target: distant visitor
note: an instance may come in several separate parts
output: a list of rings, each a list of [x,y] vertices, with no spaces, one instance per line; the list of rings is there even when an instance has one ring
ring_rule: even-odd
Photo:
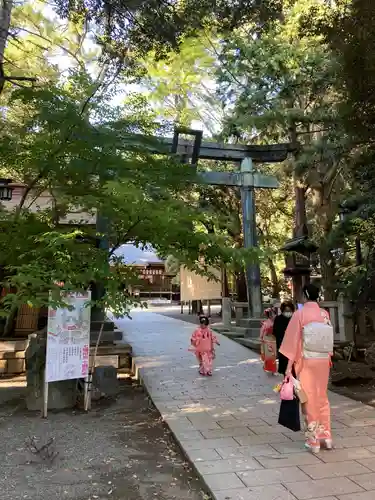
[[[260,332],[261,352],[261,358],[264,364],[263,365],[264,371],[273,374],[277,373],[277,365],[276,340],[273,334],[273,329],[274,319],[277,313],[276,309],[272,307],[265,310],[264,313],[266,317],[261,326]]]
[[[276,341],[278,360],[278,373],[285,375],[286,367],[287,369],[288,359],[284,355],[279,352],[285,333],[291,318],[295,310],[293,303],[289,301],[286,301],[281,304],[280,308],[281,314],[275,317],[273,324],[273,336],[275,337]]]

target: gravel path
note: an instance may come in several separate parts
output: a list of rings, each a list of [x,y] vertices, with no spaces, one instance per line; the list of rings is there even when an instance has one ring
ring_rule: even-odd
[[[201,500],[209,497],[204,494],[201,482],[189,467],[169,431],[140,386],[125,381],[121,383],[121,393],[116,401],[105,401],[95,406],[88,415],[79,411],[51,412],[47,420],[42,420],[39,415],[27,412],[24,408],[23,400],[24,382],[0,381],[0,434],[1,438],[0,459],[0,478],[1,500],[102,500],[106,499],[121,500]],[[40,446],[46,444],[52,437],[55,441],[55,452],[59,453],[53,463],[27,451],[27,443],[32,437]]]

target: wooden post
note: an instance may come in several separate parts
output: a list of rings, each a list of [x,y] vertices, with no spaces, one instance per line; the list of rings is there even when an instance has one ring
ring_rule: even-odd
[[[345,298],[343,294],[339,294],[338,299],[338,314],[339,334],[339,338],[341,342],[347,342],[353,340],[353,333],[352,322],[348,316],[350,312],[350,306],[348,302]]]
[[[47,379],[47,370],[45,367],[44,378],[43,397],[43,403],[42,414],[42,418],[47,418],[48,412],[48,403],[49,389],[49,385]]]

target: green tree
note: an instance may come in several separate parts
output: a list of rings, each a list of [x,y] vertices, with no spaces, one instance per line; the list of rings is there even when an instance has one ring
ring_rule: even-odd
[[[324,37],[340,63],[337,79],[337,86],[342,92],[343,98],[340,108],[339,118],[346,138],[349,154],[347,160],[348,189],[344,198],[348,216],[344,224],[336,228],[331,235],[333,243],[346,250],[346,260],[342,266],[342,279],[353,300],[357,303],[357,313],[359,308],[366,307],[368,300],[372,299],[375,281],[375,241],[374,230],[375,212],[374,195],[375,189],[374,174],[374,160],[375,156],[374,135],[375,99],[374,95],[375,57],[370,47],[374,46],[375,36],[372,20],[375,13],[375,7],[371,2],[364,0],[339,0],[337,4],[339,8],[335,13],[324,11],[315,26],[308,26],[307,18],[303,24],[303,30],[314,30]],[[363,262],[358,261],[353,250],[355,238],[362,242]]]
[[[255,35],[249,38],[249,30],[237,30],[227,41],[223,49],[219,71],[220,92],[224,101],[229,102],[225,134],[246,141],[271,142],[289,142],[293,151],[283,168],[282,176],[286,176],[293,180],[296,200],[294,234],[300,236],[308,225],[312,228],[319,244],[324,242],[331,229],[336,216],[339,193],[345,187],[345,181],[341,176],[341,169],[346,157],[346,150],[342,132],[337,119],[341,96],[336,85],[337,61],[321,36],[310,34],[300,35],[300,17],[314,6],[319,6],[321,2],[314,0],[300,0],[296,2],[284,2],[284,16],[282,20],[275,22],[268,32],[259,37]],[[336,288],[334,282],[334,262],[329,258],[331,249],[321,244],[321,260],[326,296],[334,296]],[[306,213],[306,193],[311,194]]]
[[[220,124],[220,105],[214,90],[209,88],[214,82],[214,72],[216,56],[203,34],[196,37],[183,39],[178,53],[171,52],[162,60],[157,61],[155,51],[145,58],[145,76],[142,80],[142,85],[147,88],[146,94],[148,101],[152,105],[158,116],[172,123],[190,127],[193,120],[198,121],[214,135]]]
[[[223,262],[242,261],[247,252],[234,251],[224,235],[214,235],[201,230],[205,214],[190,201],[195,192],[189,188],[196,180],[191,169],[174,161],[154,137],[134,135],[135,119],[126,117],[128,110],[110,107],[103,95],[94,95],[87,75],[74,74],[62,87],[53,88],[23,89],[12,93],[12,100],[9,104],[24,111],[23,117],[9,115],[2,131],[0,169],[15,181],[24,184],[24,194],[12,213],[4,209],[1,213],[3,231],[0,238],[0,251],[3,273],[2,286],[15,289],[16,293],[7,296],[5,305],[14,307],[24,302],[40,305],[48,302],[48,290],[57,288],[60,281],[64,282],[67,290],[81,290],[93,282],[105,281],[107,290],[102,302],[113,309],[116,314],[125,314],[132,302],[131,297],[124,299],[119,286],[130,284],[133,277],[130,268],[114,260],[112,272],[108,273],[108,259],[119,245],[131,241],[138,245],[149,243],[163,256],[172,255],[191,268],[204,272],[211,266],[220,266]],[[101,235],[94,227],[82,223],[82,213],[95,215],[99,213],[108,223],[109,249],[96,244]],[[48,193],[52,200],[51,205],[42,210],[36,210],[41,193]],[[137,132],[150,131],[150,124],[139,121],[136,126]],[[68,225],[62,222],[73,213],[77,213]],[[77,96],[82,96],[85,85],[87,97],[83,103]],[[202,256],[206,265],[200,268],[197,263]],[[90,107],[90,120],[86,115]]]
[[[126,1],[113,0],[87,1],[77,0],[73,1],[57,0],[55,4],[60,16],[79,20],[83,14],[88,20],[97,26],[97,38],[99,43],[103,44],[107,51],[124,59],[131,59],[133,54],[144,54],[156,49],[158,57],[166,56],[172,50],[177,49],[183,39],[194,35],[204,27],[213,26],[224,32],[229,32],[237,26],[250,19],[257,22],[259,29],[280,13],[281,1],[277,0],[267,0],[260,3],[249,0],[237,0],[233,1],[223,0],[186,0],[182,2],[169,2],[161,0],[153,0],[146,2],[138,0]]]

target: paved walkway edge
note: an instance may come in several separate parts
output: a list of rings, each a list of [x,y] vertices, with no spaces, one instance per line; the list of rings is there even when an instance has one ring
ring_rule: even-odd
[[[146,384],[142,375],[142,368],[138,368],[137,357],[134,355],[132,363],[132,370],[133,376],[144,389],[147,394],[149,399],[160,414],[165,425],[167,426],[180,450],[186,460],[192,467],[195,472],[202,481],[205,487],[205,493],[215,498],[214,492],[210,489],[205,480],[204,477],[189,456],[184,446],[183,442],[179,438],[177,432],[174,432],[170,425],[168,424],[168,420],[163,415],[163,410],[159,408],[157,402],[154,401]]]
[[[134,321],[120,321],[120,327],[124,333],[124,340],[132,345],[134,354],[133,363],[135,375],[162,417],[184,455],[202,480],[208,493],[216,500],[375,500],[375,409],[330,391],[335,450],[314,456],[303,449],[303,433],[294,433],[278,425],[279,397],[272,390],[274,384],[281,379],[264,374],[258,355],[224,336],[218,335],[221,345],[218,349],[214,377],[199,377],[194,357],[187,350],[192,329],[191,324],[152,313],[134,314]]]

